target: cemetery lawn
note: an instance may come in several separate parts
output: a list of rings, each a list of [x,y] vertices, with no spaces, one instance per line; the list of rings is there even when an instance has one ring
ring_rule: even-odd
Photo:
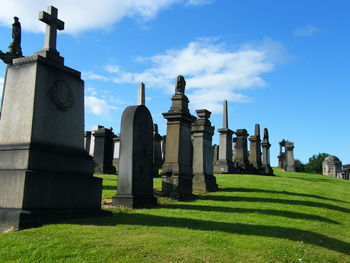
[[[191,263],[216,262],[350,262],[350,182],[319,175],[296,173],[288,173],[275,169],[277,177],[269,177],[253,175],[217,175],[217,181],[221,188],[219,192],[198,195],[196,200],[181,202],[159,197],[160,206],[154,209],[121,209],[104,206],[107,210],[113,211],[114,216],[66,221],[62,224],[49,225],[38,228],[3,234],[0,234],[0,262],[40,263],[49,262],[89,263],[96,262],[106,263],[113,262],[167,263],[176,262]],[[110,199],[115,193],[117,178],[113,175],[102,175],[104,182],[103,199]],[[160,189],[161,178],[155,178],[155,188]]]

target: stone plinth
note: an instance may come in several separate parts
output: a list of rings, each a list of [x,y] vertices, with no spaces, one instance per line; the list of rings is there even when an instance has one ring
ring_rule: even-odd
[[[285,144],[286,153],[287,167],[286,171],[289,172],[295,172],[294,152],[294,143],[292,142],[287,141]]]
[[[177,199],[186,199],[192,197],[192,179],[193,175],[192,170],[192,153],[191,130],[191,125],[197,118],[191,115],[188,109],[188,105],[189,101],[187,97],[184,93],[186,83],[183,77],[179,75],[175,90],[175,94],[172,98],[172,105],[170,109],[167,113],[163,113],[164,118],[167,119],[167,129],[165,161],[162,168],[162,191],[165,196]]]
[[[121,123],[120,146],[120,154],[117,195],[112,198],[112,205],[133,208],[144,208],[156,205],[157,201],[153,194],[153,124],[152,117],[148,109],[143,105],[137,106],[130,106],[125,109],[123,113]]]
[[[216,179],[213,175],[212,152],[212,137],[214,133],[214,127],[212,127],[209,119],[211,112],[204,110],[197,110],[198,119],[192,124],[192,132],[193,154],[193,190],[203,192],[212,192],[218,190],[218,186],[216,183]]]
[[[249,135],[246,129],[239,129],[235,131],[236,137],[236,151],[235,162],[235,166],[236,172],[243,173],[249,173],[251,169],[250,170],[251,167],[248,159],[247,138]]]
[[[94,139],[94,153],[93,155],[95,163],[95,173],[106,174],[115,174],[116,170],[113,164],[113,153],[114,143],[113,139],[115,136],[112,130],[102,126],[97,130],[93,133]]]
[[[79,72],[65,66],[61,63],[38,55],[26,57],[13,60],[13,64],[7,69],[0,125],[0,223],[2,230],[8,227],[21,228],[29,227],[51,222],[58,218],[69,218],[73,216],[82,216],[99,212],[101,203],[102,180],[93,176],[93,160],[84,149],[84,87]]]

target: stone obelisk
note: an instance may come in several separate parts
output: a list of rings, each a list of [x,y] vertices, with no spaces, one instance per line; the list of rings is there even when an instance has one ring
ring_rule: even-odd
[[[234,168],[232,160],[232,135],[234,132],[228,128],[228,113],[227,100],[225,100],[223,106],[223,126],[221,129],[217,129],[220,134],[219,153],[219,157],[217,162],[215,163],[214,168],[214,173],[219,173],[223,174],[232,173],[234,172]]]
[[[145,84],[141,82],[140,84],[139,82],[138,89],[138,94],[137,101],[137,105],[145,105]]]
[[[264,135],[263,140],[261,144],[262,148],[262,167],[265,175],[274,175],[273,172],[273,171],[270,165],[270,149],[271,145],[269,142],[269,138],[268,129],[266,128],[264,128]]]

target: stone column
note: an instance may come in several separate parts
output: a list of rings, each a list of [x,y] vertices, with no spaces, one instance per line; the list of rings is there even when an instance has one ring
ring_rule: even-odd
[[[116,170],[116,173],[118,173],[119,169],[119,163],[120,147],[120,136],[115,135],[113,139],[113,165]]]
[[[280,152],[278,156],[278,168],[285,169],[286,169],[286,154],[287,153],[283,152],[283,147],[285,147],[286,140],[285,142],[284,138],[279,144],[280,148]]]
[[[262,172],[261,170],[262,166],[261,157],[261,147],[260,142],[261,144],[260,135],[260,126],[261,125],[257,124],[255,126],[255,135],[250,137],[249,142],[250,140],[250,148],[249,161],[254,171],[253,172],[258,174]]]
[[[287,167],[286,171],[289,172],[295,172],[294,152],[294,143],[292,142],[287,141],[285,145],[286,151],[286,155]]]
[[[112,129],[105,128],[103,127],[94,132],[93,135],[95,139],[94,154],[94,160],[96,164],[95,169],[95,173],[110,174],[115,174],[116,170],[114,166],[113,165],[113,152],[114,144],[113,139],[115,135],[114,134],[112,130]]]
[[[212,137],[214,133],[214,127],[211,126],[210,118],[211,112],[204,109],[202,110],[196,110],[198,118],[192,125],[192,129],[193,157],[193,190],[201,192],[210,192],[217,191],[218,187],[216,183],[216,179],[213,175],[212,154]]]
[[[235,164],[235,168],[238,170],[236,171],[242,173],[246,173],[250,172],[250,166],[248,158],[247,140],[248,134],[246,129],[237,129],[235,133],[237,141],[236,142],[236,151]]]
[[[144,83],[141,82],[138,86],[138,92],[137,105],[145,105],[145,87]]]
[[[271,145],[269,142],[269,137],[268,130],[266,127],[264,130],[264,135],[263,140],[261,144],[262,148],[262,166],[265,175],[274,175],[273,172],[273,171],[270,165],[270,149]]]
[[[214,165],[218,160],[219,156],[219,146],[215,144],[212,146],[213,156],[213,167]]]
[[[220,139],[219,148],[219,158],[217,162],[215,163],[214,168],[214,173],[220,173],[222,174],[233,173],[234,169],[233,163],[232,160],[232,135],[234,132],[228,128],[228,115],[227,102],[225,99],[223,109],[223,128],[219,129],[218,130]]]
[[[153,126],[153,160],[154,176],[157,177],[159,176],[159,169],[161,169],[162,165],[162,158],[161,145],[162,137],[158,132],[158,126],[159,125],[155,124]]]
[[[165,161],[162,168],[162,191],[164,195],[177,199],[184,199],[192,197],[192,179],[193,175],[192,170],[192,153],[191,130],[191,125],[197,118],[191,115],[188,109],[188,105],[189,101],[187,97],[184,93],[186,83],[183,76],[178,76],[175,90],[175,94],[172,98],[172,105],[168,112],[163,114],[164,118],[167,119],[167,131]]]

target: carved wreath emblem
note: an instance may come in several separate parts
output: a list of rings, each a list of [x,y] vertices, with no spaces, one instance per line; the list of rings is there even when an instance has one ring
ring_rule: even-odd
[[[64,111],[71,107],[74,104],[73,93],[71,88],[66,81],[62,80],[56,80],[54,84],[50,88],[48,95],[51,101],[56,107],[59,110]]]

